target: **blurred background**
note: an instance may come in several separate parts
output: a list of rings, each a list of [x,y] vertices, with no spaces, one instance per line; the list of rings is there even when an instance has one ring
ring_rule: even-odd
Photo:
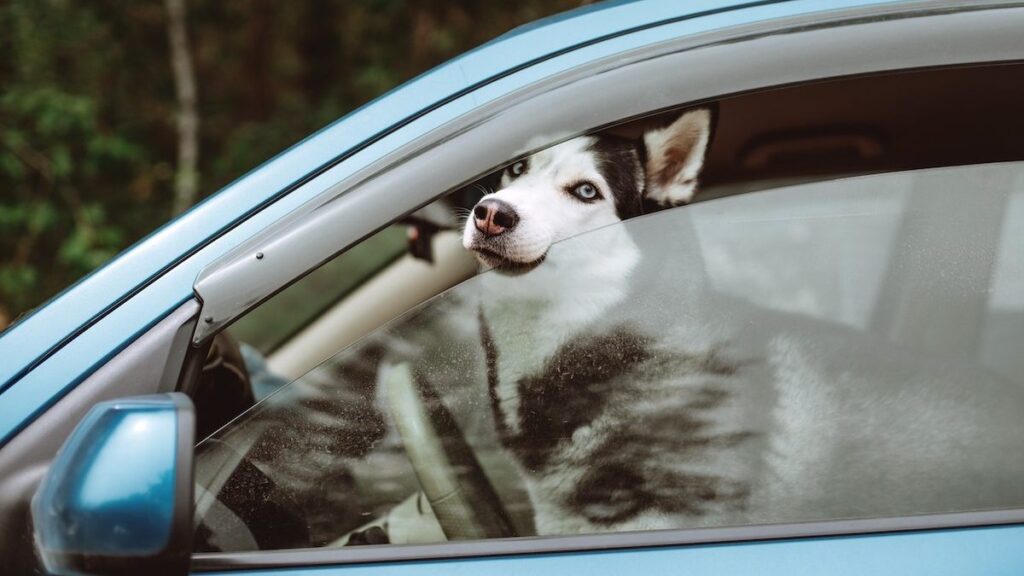
[[[421,0],[313,0],[302,2],[153,0],[128,3],[117,0],[5,0],[0,3],[0,330],[176,215],[309,134],[413,76],[524,23],[585,4],[587,0],[459,0],[440,2]]]

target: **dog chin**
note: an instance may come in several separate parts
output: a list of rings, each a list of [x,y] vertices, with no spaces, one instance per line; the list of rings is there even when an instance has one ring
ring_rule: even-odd
[[[546,259],[546,252],[538,258],[528,261],[517,260],[483,247],[475,247],[473,251],[478,260],[486,266],[503,274],[510,275],[519,275],[531,271],[541,264]]]

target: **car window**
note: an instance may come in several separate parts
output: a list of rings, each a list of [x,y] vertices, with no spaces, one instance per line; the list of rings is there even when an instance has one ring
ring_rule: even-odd
[[[1024,210],[1024,162],[913,171],[821,182],[723,198],[637,217],[560,241],[531,269],[487,271],[442,293],[360,340],[262,401],[197,446],[196,550],[218,551],[420,543],[483,538],[745,525],[913,515],[1024,507],[1024,377],[1016,349],[1024,334]]]
[[[404,252],[406,245],[405,231],[400,227],[389,227],[317,269],[290,289],[275,296],[233,325],[231,331],[234,336],[265,354],[273,351],[294,334],[320,315],[330,306],[341,299]]]

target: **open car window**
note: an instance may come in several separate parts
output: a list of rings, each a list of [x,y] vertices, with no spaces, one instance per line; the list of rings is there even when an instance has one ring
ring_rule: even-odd
[[[452,288],[362,339],[261,402],[197,446],[196,551],[221,551],[432,542],[448,540],[871,518],[1024,507],[1024,369],[1018,353],[1024,326],[1024,163],[1008,163],[924,170],[823,182],[735,196],[642,216],[556,243],[541,264],[525,272],[488,271]]]

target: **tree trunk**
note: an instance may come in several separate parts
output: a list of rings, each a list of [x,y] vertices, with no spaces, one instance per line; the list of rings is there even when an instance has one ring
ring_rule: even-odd
[[[178,214],[190,207],[195,202],[198,186],[198,174],[197,167],[199,148],[198,136],[199,122],[197,110],[196,83],[187,36],[186,11],[184,0],[164,0],[168,16],[168,32],[170,48],[170,62],[173,73],[177,102],[178,153],[173,208],[173,213]]]

